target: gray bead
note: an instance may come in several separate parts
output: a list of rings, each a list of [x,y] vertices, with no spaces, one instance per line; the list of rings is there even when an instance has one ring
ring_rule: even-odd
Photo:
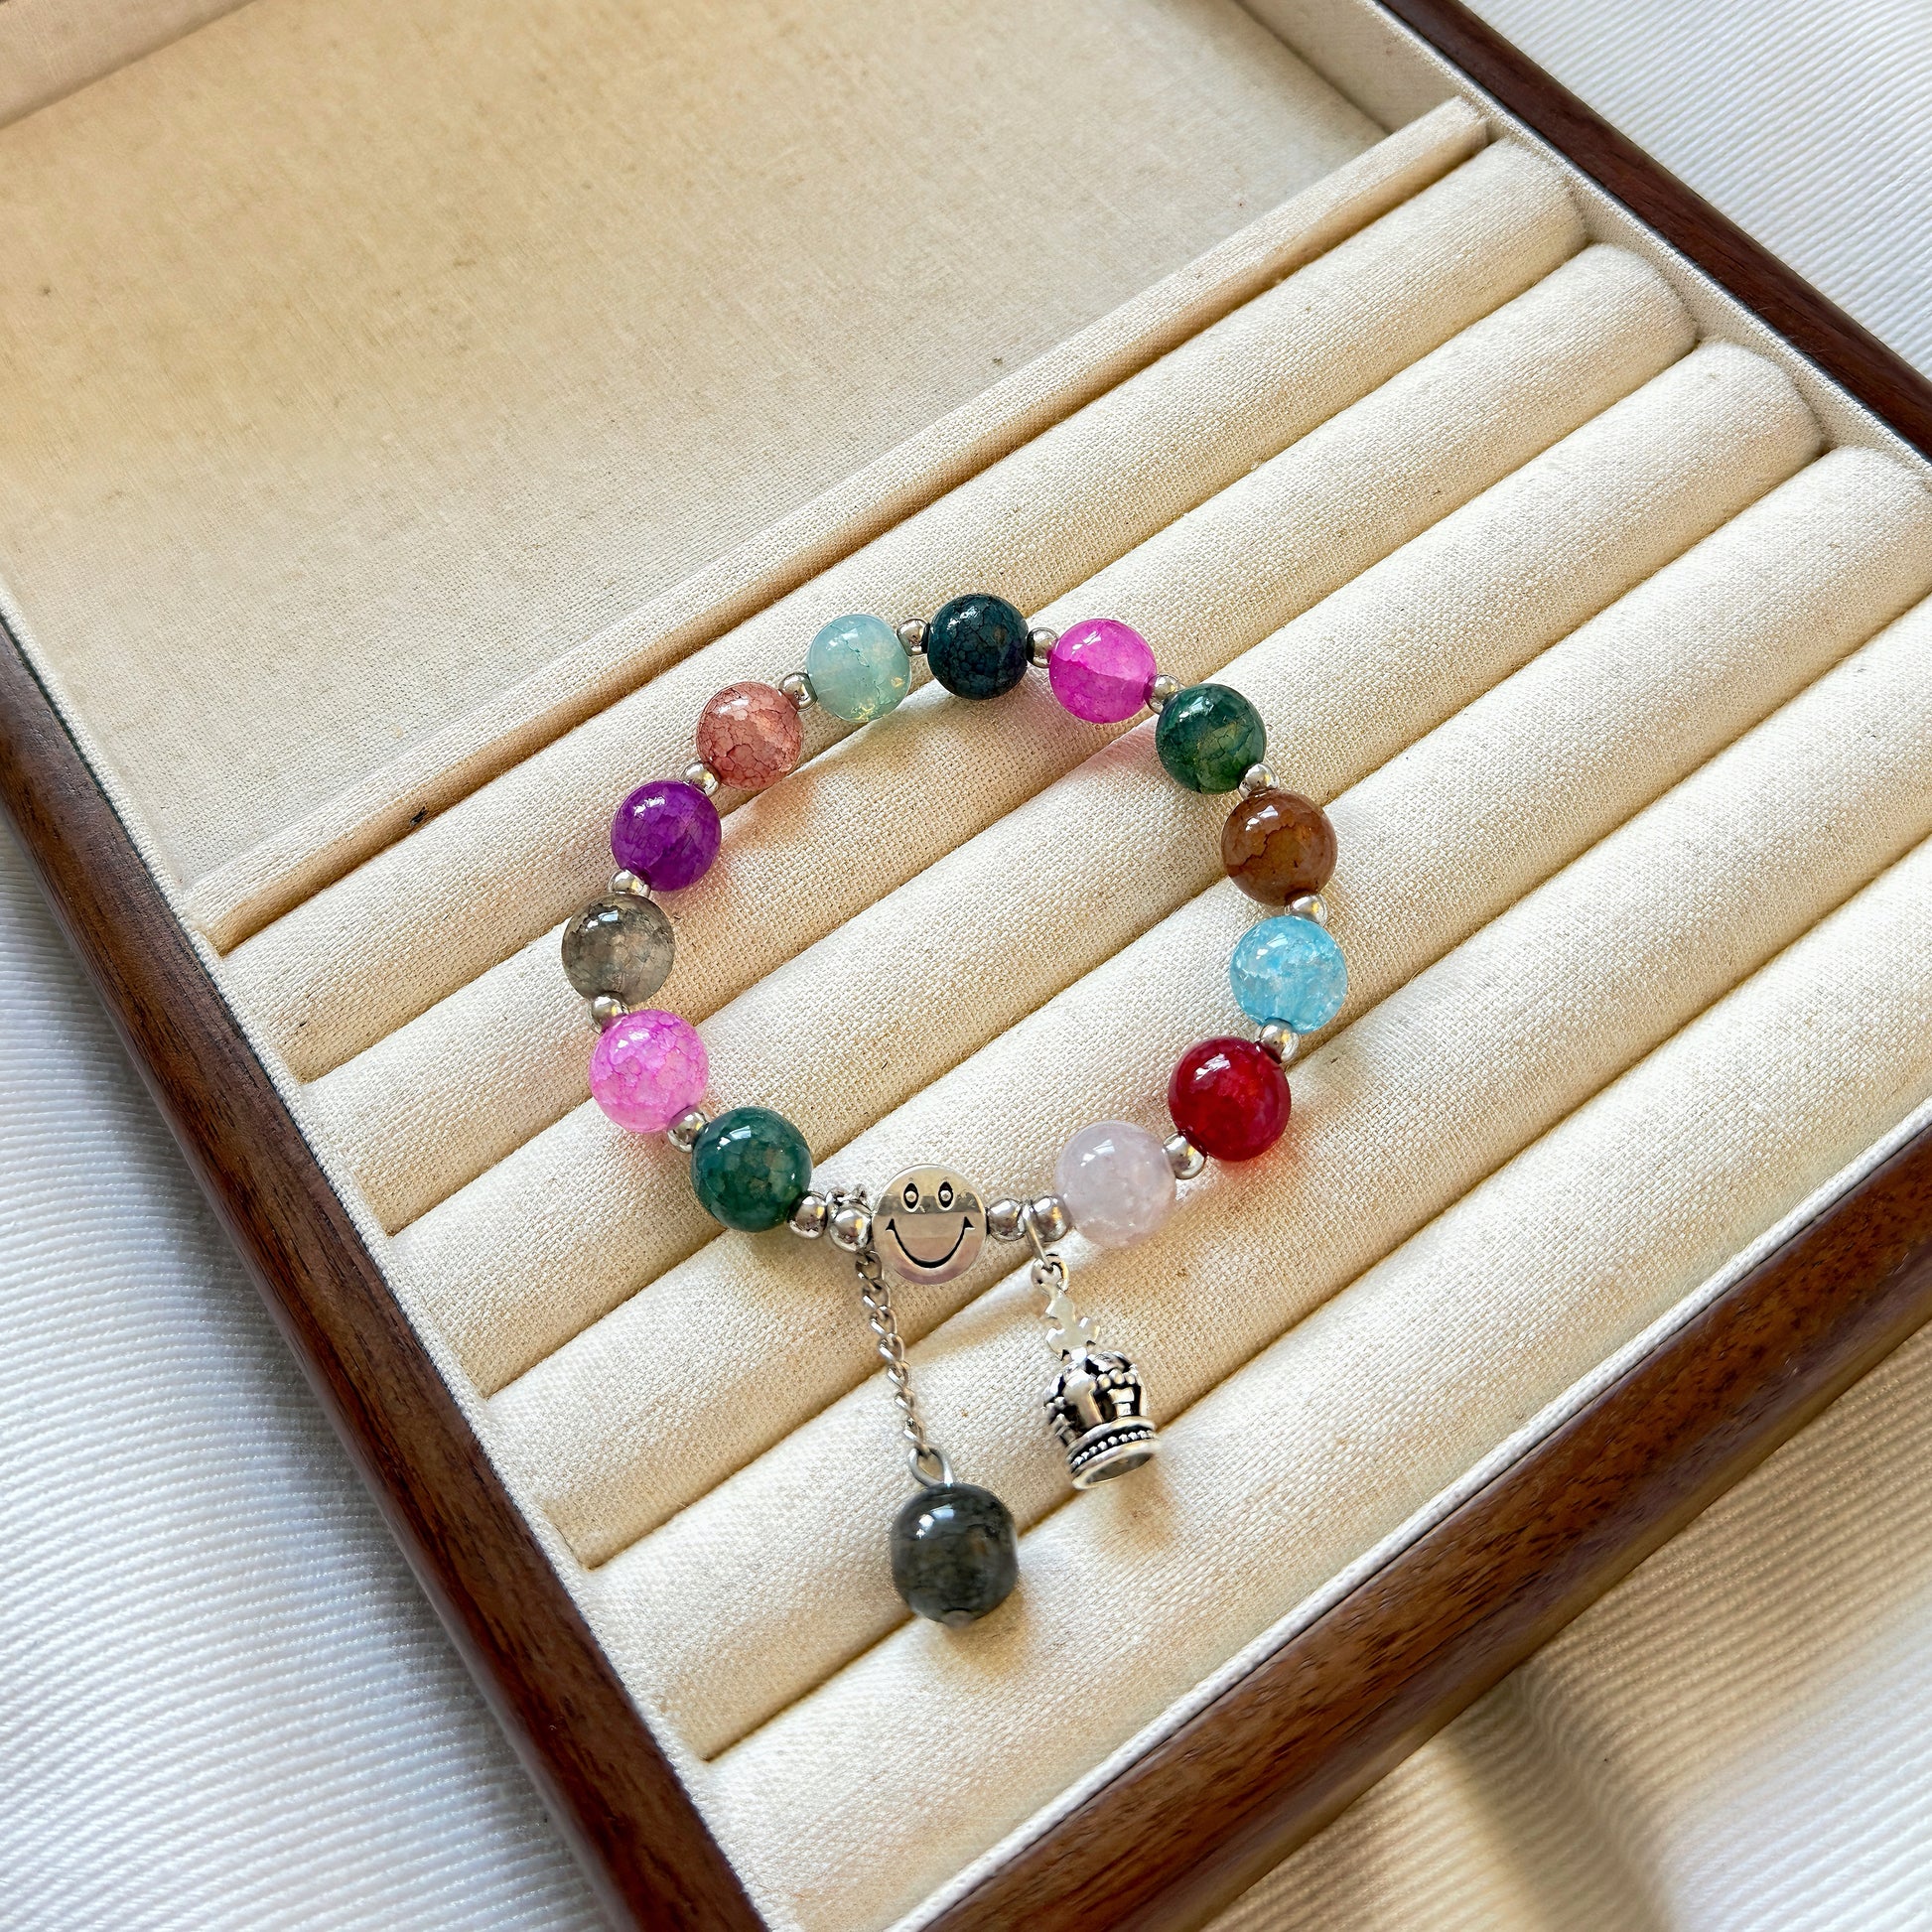
[[[895,1588],[916,1614],[953,1626],[971,1623],[994,1609],[1012,1592],[1020,1575],[1014,1518],[999,1498],[990,1491],[972,1484],[948,1483],[930,1487],[908,1499],[896,1517],[891,1538],[891,1563]]]
[[[1069,1212],[1059,1196],[1047,1193],[1031,1202],[1031,1213],[1034,1225],[1042,1241],[1049,1244],[1064,1239],[1071,1230],[1072,1222]]]
[[[643,1004],[664,984],[675,958],[675,941],[670,920],[654,901],[623,891],[594,901],[566,925],[562,942],[562,964],[572,986],[587,999],[609,994],[630,1008]]]
[[[1010,1241],[1022,1239],[1025,1234],[1025,1206],[1021,1201],[1009,1197],[995,1200],[987,1210],[988,1232],[996,1239]]]

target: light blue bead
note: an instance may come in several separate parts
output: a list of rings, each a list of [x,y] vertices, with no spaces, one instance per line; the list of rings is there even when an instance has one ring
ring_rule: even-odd
[[[852,723],[865,723],[894,709],[908,692],[911,680],[909,660],[893,627],[878,617],[857,615],[838,618],[819,630],[808,648],[805,668],[818,702],[832,715]]]
[[[1324,928],[1310,919],[1290,915],[1261,920],[1242,937],[1231,956],[1230,978],[1235,999],[1244,1013],[1260,1026],[1276,1021],[1300,1035],[1315,1032],[1332,1018],[1344,1002],[1347,980],[1345,963],[1339,946]]]

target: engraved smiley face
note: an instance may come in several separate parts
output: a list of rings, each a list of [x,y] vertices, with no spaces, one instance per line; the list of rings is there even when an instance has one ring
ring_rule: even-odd
[[[941,1284],[962,1275],[978,1258],[985,1236],[985,1215],[978,1189],[960,1174],[938,1167],[919,1167],[897,1174],[883,1190],[874,1213],[874,1241],[882,1264],[900,1280]]]

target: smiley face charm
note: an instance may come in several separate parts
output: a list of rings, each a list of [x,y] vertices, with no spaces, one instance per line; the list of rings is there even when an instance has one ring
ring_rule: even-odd
[[[873,1240],[882,1266],[902,1281],[938,1284],[953,1280],[971,1267],[979,1255],[985,1238],[985,1212],[978,1189],[962,1175],[939,1167],[918,1167],[898,1173],[883,1188],[873,1212]]]

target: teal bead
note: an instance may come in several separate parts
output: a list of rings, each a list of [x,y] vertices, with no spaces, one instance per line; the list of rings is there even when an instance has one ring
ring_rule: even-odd
[[[732,1109],[705,1126],[692,1149],[692,1185],[701,1204],[718,1222],[743,1231],[763,1231],[784,1222],[810,1185],[811,1158],[807,1144],[797,1129],[775,1112],[753,1105]]]
[[[853,614],[830,621],[816,633],[807,651],[805,669],[818,703],[830,714],[845,721],[862,724],[889,713],[906,696],[911,684],[910,662],[893,627],[880,618]]]
[[[1338,944],[1324,928],[1311,919],[1289,915],[1264,920],[1251,927],[1236,945],[1230,965],[1230,980],[1237,1005],[1258,1026],[1276,1022],[1301,1035],[1314,1032],[1331,1020],[1344,1002],[1347,983],[1345,962]]]
[[[927,626],[926,657],[934,679],[946,690],[965,699],[986,700],[1008,692],[1024,679],[1031,664],[1030,630],[1026,619],[1012,604],[989,593],[974,593],[951,600],[937,611]]]
[[[1156,732],[1156,753],[1173,779],[1189,789],[1207,794],[1235,791],[1249,767],[1262,761],[1266,752],[1266,732],[1255,706],[1232,688],[1205,682],[1179,691],[1162,710]]]

